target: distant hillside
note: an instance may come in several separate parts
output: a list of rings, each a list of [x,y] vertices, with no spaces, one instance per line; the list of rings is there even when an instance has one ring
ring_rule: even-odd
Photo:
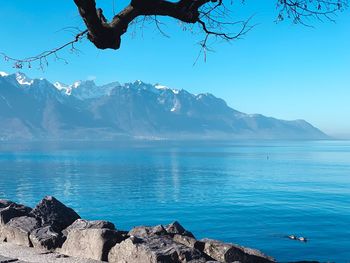
[[[183,90],[174,90],[164,86],[147,84],[140,81],[123,84],[116,82],[101,86],[97,86],[93,81],[78,81],[71,85],[67,85],[57,82],[53,84],[44,79],[31,79],[21,73],[9,75],[0,71],[0,140],[32,139],[37,140],[63,140],[86,139],[102,140],[115,139],[120,137],[139,138],[204,139],[327,139],[327,135],[304,120],[287,121],[256,114],[246,114],[230,108],[225,101],[207,93],[195,95]]]

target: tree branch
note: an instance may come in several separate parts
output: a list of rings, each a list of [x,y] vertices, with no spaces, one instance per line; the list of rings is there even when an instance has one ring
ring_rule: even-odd
[[[43,66],[48,64],[48,62],[47,58],[50,56],[54,55],[57,61],[58,60],[62,60],[67,63],[65,59],[58,56],[58,52],[67,47],[70,47],[72,52],[75,51],[79,51],[75,48],[74,44],[78,42],[85,37],[85,36],[88,32],[88,30],[84,30],[86,31],[79,32],[72,41],[70,41],[56,48],[46,51],[43,52],[35,56],[29,57],[23,59],[19,59],[12,57],[11,57],[1,51],[0,54],[6,60],[4,61],[9,61],[14,63],[14,68],[21,69],[22,69],[24,65],[28,65],[29,68],[31,68],[33,62],[39,62],[39,66],[42,70],[45,67]]]
[[[76,34],[75,38],[71,41],[59,47],[25,59],[18,59],[10,57],[3,53],[0,53],[6,60],[14,63],[14,67],[21,69],[25,63],[30,67],[33,62],[39,61],[41,69],[47,62],[47,58],[54,55],[57,60],[64,60],[56,54],[61,50],[71,45],[71,51],[76,51],[74,44],[86,36],[98,49],[120,49],[122,35],[126,33],[130,25],[139,21],[139,17],[143,17],[143,24],[147,17],[155,22],[156,26],[161,33],[166,36],[166,34],[159,28],[160,22],[157,17],[162,16],[171,17],[181,22],[184,30],[190,29],[192,32],[195,24],[199,25],[199,30],[204,33],[204,39],[200,42],[201,52],[208,50],[207,44],[209,37],[230,41],[238,39],[252,29],[254,26],[249,25],[250,19],[243,21],[238,21],[234,18],[229,17],[230,12],[224,4],[230,1],[218,0],[177,0],[176,2],[169,0],[129,0],[130,3],[109,21],[104,17],[102,9],[96,7],[96,0],[73,0],[77,7],[80,15],[86,25],[87,29]],[[334,16],[339,12],[348,8],[348,0],[276,0],[277,4],[278,14],[277,21],[281,21],[287,18],[292,19],[294,23],[310,26],[306,20],[310,18],[315,18],[319,20],[327,19],[334,22]]]
[[[89,31],[88,36],[89,40],[97,47],[101,49],[111,48],[112,49],[120,49],[121,37],[127,30],[129,24],[138,16],[167,16],[172,17],[186,23],[194,23],[199,22],[199,8],[209,2],[217,2],[217,0],[181,0],[177,2],[172,2],[164,0],[134,0],[118,14],[114,17],[109,24],[102,15],[102,10],[96,8],[96,4],[95,0],[74,0],[83,19]]]

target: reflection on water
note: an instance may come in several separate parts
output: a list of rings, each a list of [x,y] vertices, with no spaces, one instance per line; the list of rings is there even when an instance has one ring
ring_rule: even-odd
[[[200,238],[207,236],[258,248],[282,261],[302,259],[343,262],[350,261],[350,230],[348,226],[350,218],[350,143],[342,141],[305,142],[275,142],[172,143],[168,142],[108,143],[82,143],[74,142],[67,144],[51,143],[39,144],[8,143],[0,142],[0,198],[7,198],[33,206],[45,195],[53,195],[74,208],[84,217],[90,219],[105,219],[113,221],[118,228],[125,229],[142,224],[163,224],[177,219]],[[311,241],[305,244],[282,238],[287,234],[296,234],[308,237]]]

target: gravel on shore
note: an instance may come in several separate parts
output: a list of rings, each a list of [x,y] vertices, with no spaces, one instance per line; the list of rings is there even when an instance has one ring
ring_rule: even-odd
[[[80,259],[69,257],[63,257],[61,254],[48,252],[43,250],[39,250],[34,248],[24,247],[8,243],[0,243],[0,263],[8,263],[12,262],[17,263],[101,263],[102,261],[91,260],[87,259]]]

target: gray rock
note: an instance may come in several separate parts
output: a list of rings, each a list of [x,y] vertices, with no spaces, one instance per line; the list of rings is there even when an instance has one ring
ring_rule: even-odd
[[[97,220],[95,221],[90,221],[82,219],[77,219],[73,224],[69,226],[65,229],[62,232],[64,236],[67,236],[70,231],[74,229],[80,229],[78,230],[89,229],[105,229],[116,230],[115,225],[112,223],[108,221]]]
[[[116,230],[113,223],[106,221],[92,221],[82,220],[74,210],[66,206],[53,197],[48,196],[43,199],[34,209],[5,200],[0,200],[0,241],[7,241],[9,245],[14,244],[29,247],[33,246],[48,251],[60,248],[60,252],[68,256],[86,259],[99,260],[121,263],[186,263],[226,263],[230,262],[251,263],[266,263],[275,262],[274,259],[257,250],[209,239],[196,240],[192,233],[183,228],[177,221],[165,226],[161,225],[151,227],[141,226],[133,228],[130,232]]]
[[[24,216],[28,216],[30,212],[32,209],[23,205],[21,205],[8,201],[4,200],[0,200],[0,225],[3,225],[9,222],[12,218]]]
[[[152,227],[144,226],[140,226],[136,227],[129,231],[128,235],[130,236],[143,237],[148,237],[156,235],[166,235],[168,234],[164,227],[162,225],[159,225],[155,226],[150,226]]]
[[[197,240],[194,238],[188,236],[178,235],[180,234],[175,234],[173,238],[174,241],[182,244],[188,247],[198,249],[199,251],[203,251],[205,243]]]
[[[47,226],[47,225],[51,226],[54,231],[59,232],[66,228],[70,225],[76,220],[81,217],[72,209],[67,207],[55,198],[51,196],[47,196],[31,211],[30,215],[35,217],[39,219],[41,223],[41,226]]]
[[[60,251],[61,253],[69,256],[76,257],[98,260],[102,260],[107,261],[109,250],[118,242],[120,242],[125,239],[122,234],[117,231],[112,230],[108,229],[74,229],[70,231],[69,230],[67,238],[62,247]]]
[[[3,228],[2,231],[2,239],[3,239],[10,243],[31,247],[32,243],[29,237],[30,233],[34,230],[41,226],[40,225],[39,223],[36,219],[31,217],[23,216],[24,217],[19,217],[11,219]]]
[[[194,235],[190,232],[185,229],[179,222],[175,221],[174,222],[170,224],[165,226],[165,228],[168,234],[173,235],[177,234],[187,236],[194,238]]]
[[[115,245],[111,250],[108,257],[108,261],[112,263],[128,262],[129,263],[157,263],[161,262],[172,263],[176,263],[189,262],[195,260],[198,262],[206,262],[200,251],[196,250],[175,242],[168,236],[154,236],[142,238],[135,237],[131,237],[120,243]]]
[[[64,241],[65,240],[61,234],[57,233],[49,226],[45,226],[39,228],[32,231],[29,236],[33,246],[36,248],[51,250],[61,247]]]
[[[201,241],[205,243],[203,252],[215,260],[222,262],[233,262],[237,261],[243,263],[264,263],[275,262],[274,259],[265,255],[261,252],[257,250],[249,248],[242,247],[237,245],[228,243],[224,243],[220,241],[209,239],[202,239]]]

